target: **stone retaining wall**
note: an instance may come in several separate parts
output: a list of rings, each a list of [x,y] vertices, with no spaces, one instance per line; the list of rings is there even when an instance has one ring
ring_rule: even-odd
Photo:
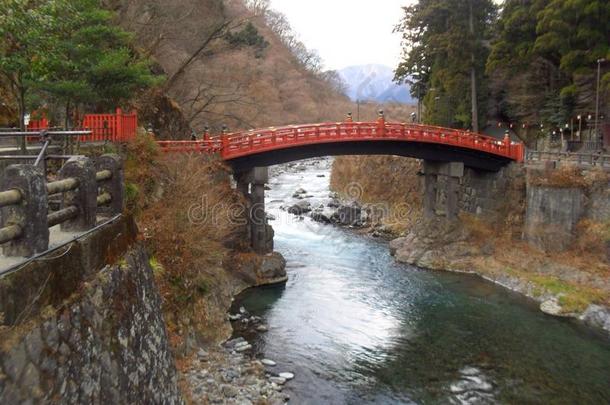
[[[12,306],[12,311],[19,311],[13,321],[0,328],[0,403],[6,404],[39,402],[78,404],[183,403],[178,387],[176,370],[169,343],[161,308],[161,301],[144,248],[136,244],[132,249],[116,257],[114,265],[108,265],[93,274],[97,257],[74,257],[92,254],[82,247],[64,255],[64,262],[78,266],[59,268],[51,266],[41,285],[37,285],[39,297],[27,295],[31,305]],[[54,279],[53,270],[73,275],[66,280],[78,279],[67,295],[67,290],[49,291],[49,281]],[[16,288],[3,291],[15,295],[19,293]],[[99,251],[108,252],[100,246]],[[31,282],[32,288],[37,279]]]

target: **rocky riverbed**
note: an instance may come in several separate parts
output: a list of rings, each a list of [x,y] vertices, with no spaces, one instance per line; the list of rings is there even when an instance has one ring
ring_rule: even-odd
[[[272,405],[283,404],[289,400],[289,395],[282,392],[284,385],[292,374],[274,373],[272,369],[275,363],[267,359],[260,360],[251,358],[247,352],[252,348],[245,340],[237,338],[226,342],[223,346],[207,351],[201,348],[196,354],[184,375],[190,387],[192,400],[196,403],[227,404],[268,404]]]
[[[306,186],[296,188],[290,198],[281,201],[280,209],[294,215],[301,220],[307,217],[319,223],[340,226],[352,229],[362,233],[367,233],[376,238],[391,239],[395,236],[389,228],[382,223],[384,207],[378,204],[363,204],[358,199],[361,191],[355,183],[350,189],[344,191],[343,196],[336,192],[330,192],[324,195],[307,190]],[[297,163],[293,163],[278,166],[273,168],[272,174],[276,176],[289,171],[301,172],[313,167],[319,170],[329,170],[333,159],[325,158],[319,158]],[[328,176],[324,174],[317,174],[318,178]]]

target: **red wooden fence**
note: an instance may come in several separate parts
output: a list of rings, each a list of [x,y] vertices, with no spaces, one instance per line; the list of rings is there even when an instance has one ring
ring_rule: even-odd
[[[83,118],[81,125],[77,129],[83,129],[92,131],[91,135],[83,136],[79,137],[81,142],[109,141],[112,142],[126,142],[136,137],[138,122],[136,112],[124,113],[119,107],[114,114],[86,114]],[[31,121],[28,126],[28,130],[39,130],[49,128],[49,122],[45,117],[39,120]]]

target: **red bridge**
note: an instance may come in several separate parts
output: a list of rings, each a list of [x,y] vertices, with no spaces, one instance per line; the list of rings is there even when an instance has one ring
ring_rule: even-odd
[[[314,124],[252,130],[227,134],[216,137],[204,136],[204,140],[190,141],[158,141],[163,152],[217,153],[237,171],[247,170],[254,167],[273,165],[312,157],[342,155],[394,155],[418,158],[434,161],[459,161],[470,167],[486,170],[498,170],[511,161],[522,162],[524,155],[524,144],[512,142],[507,138],[501,140],[491,137],[466,131],[418,124],[388,123],[382,117],[376,122],[351,122]]]

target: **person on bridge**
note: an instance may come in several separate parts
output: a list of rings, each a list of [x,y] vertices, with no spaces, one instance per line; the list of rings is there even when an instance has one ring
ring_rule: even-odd
[[[383,109],[378,111],[377,127],[376,134],[380,136],[386,135],[385,134],[385,118]]]

